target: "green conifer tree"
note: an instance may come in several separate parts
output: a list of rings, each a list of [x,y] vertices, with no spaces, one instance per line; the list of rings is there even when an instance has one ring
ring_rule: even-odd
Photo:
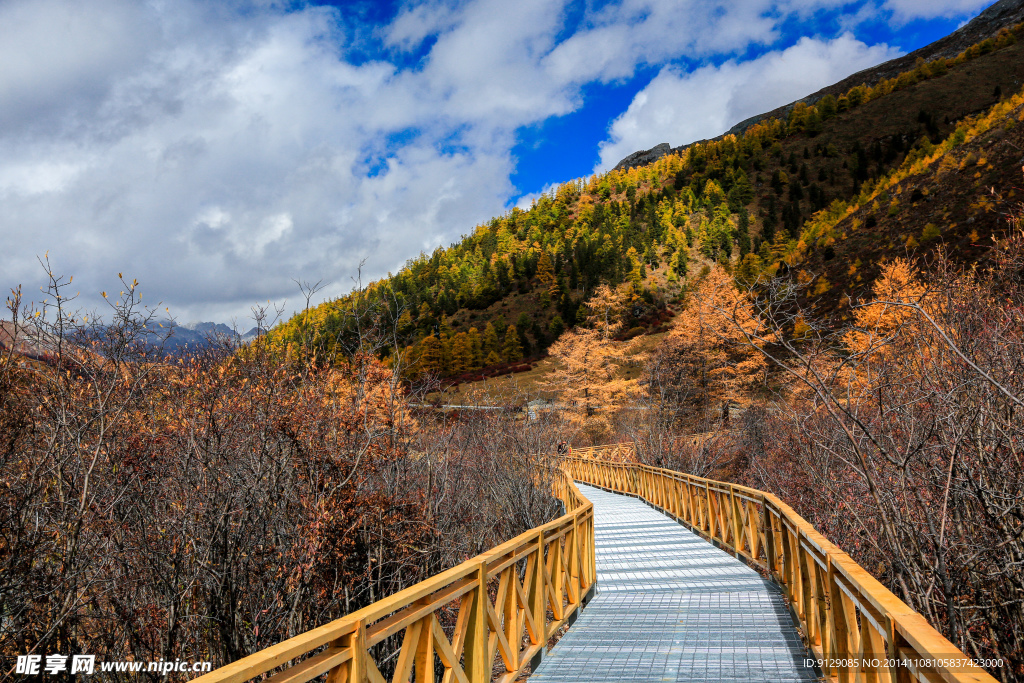
[[[549,324],[548,333],[553,340],[557,340],[565,330],[564,321],[560,315],[555,315]]]
[[[492,353],[500,353],[500,341],[496,330],[492,322],[488,322],[483,333],[482,344],[482,350],[486,359]],[[488,358],[487,363],[491,364]]]
[[[508,327],[506,331],[502,350],[502,354],[506,362],[514,362],[523,359],[523,350],[516,325],[513,324]]]
[[[476,327],[471,327],[467,334],[471,355],[471,362],[470,369],[477,369],[483,366],[485,356],[483,350],[481,335]]]
[[[444,362],[442,346],[440,341],[435,335],[431,334],[422,340],[419,345],[419,350],[420,372],[423,374],[442,374]]]

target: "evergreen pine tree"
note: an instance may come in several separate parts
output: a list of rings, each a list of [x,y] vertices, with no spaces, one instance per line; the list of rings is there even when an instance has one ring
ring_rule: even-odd
[[[526,332],[530,330],[533,324],[529,315],[524,310],[518,317],[515,326],[518,334],[523,356],[527,356],[531,354],[532,350],[532,346]]]
[[[500,350],[500,344],[497,332],[492,322],[488,322],[483,333],[482,344],[482,350],[485,358],[488,358],[487,363],[491,364],[488,357],[492,353],[498,353]]]
[[[739,213],[738,222],[737,239],[741,258],[751,251],[751,241],[749,231],[749,212],[744,206]]]
[[[476,327],[471,327],[467,334],[468,341],[471,354],[471,360],[470,369],[477,369],[483,366],[484,356],[482,341],[479,331]]]
[[[516,325],[513,324],[508,327],[506,331],[502,350],[502,354],[506,362],[514,362],[522,359],[523,355],[523,349]]]
[[[552,339],[557,340],[565,330],[565,326],[562,317],[556,314],[551,321],[548,331],[549,334]]]
[[[463,332],[459,332],[453,338],[451,342],[451,373],[457,375],[465,372],[471,369],[473,362],[472,350],[467,333]]]
[[[677,275],[681,277],[685,276],[687,274],[688,266],[688,250],[685,248],[681,248],[677,251],[675,259],[674,270]]]

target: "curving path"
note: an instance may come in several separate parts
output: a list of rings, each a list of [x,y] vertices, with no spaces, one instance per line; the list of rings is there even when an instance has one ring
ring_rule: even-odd
[[[580,491],[594,503],[597,580],[597,593],[572,627],[546,656],[530,679],[531,683],[591,683],[621,681],[665,682],[688,681],[815,681],[815,671],[802,663],[806,653],[779,590],[751,568],[637,499],[578,484]]]

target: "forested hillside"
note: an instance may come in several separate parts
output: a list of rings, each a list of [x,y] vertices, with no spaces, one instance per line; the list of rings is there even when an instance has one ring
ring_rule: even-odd
[[[717,261],[742,281],[796,267],[802,281],[813,281],[812,294],[837,301],[871,279],[879,264],[908,249],[921,251],[942,242],[954,246],[960,256],[970,259],[998,225],[995,208],[1000,200],[985,189],[993,182],[1007,180],[1018,166],[1008,136],[995,154],[987,153],[987,145],[1001,142],[984,132],[1014,127],[1002,120],[1014,106],[1013,90],[1024,77],[1024,47],[1018,44],[1019,24],[964,51],[954,59],[939,58],[870,87],[856,86],[837,98],[827,95],[814,106],[797,105],[786,120],[774,119],[751,126],[742,135],[691,145],[650,165],[572,181],[539,198],[528,211],[515,209],[478,227],[456,244],[412,259],[399,273],[372,284],[362,292],[306,310],[272,332],[275,343],[332,354],[347,347],[356,329],[354,309],[371,305],[389,309],[397,346],[406,347],[402,371],[409,379],[425,375],[470,377],[487,367],[507,369],[542,354],[561,333],[586,318],[580,307],[599,284],[625,285],[629,299],[620,335],[631,336],[656,329],[672,314],[664,309],[685,294],[688,279]],[[942,171],[928,172],[929,180],[911,181],[941,157]],[[931,213],[919,212],[903,217],[902,210],[925,201]],[[948,154],[966,144],[977,150],[973,155]],[[953,211],[967,211],[962,221],[942,219]]]

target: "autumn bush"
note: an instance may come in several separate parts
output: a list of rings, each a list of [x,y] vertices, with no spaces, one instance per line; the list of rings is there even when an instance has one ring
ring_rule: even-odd
[[[260,340],[244,349],[217,348],[173,361],[153,353],[144,334],[153,313],[141,307],[134,282],[112,301],[106,326],[68,312],[63,280],[56,279],[39,317],[22,305],[16,291],[9,302],[15,329],[38,340],[35,360],[6,347],[0,370],[0,655],[13,666],[14,656],[28,653],[96,654],[105,659],[211,660],[216,667],[348,613],[468,558],[556,515],[560,511],[536,454],[553,448],[539,434],[540,425],[520,425],[508,416],[467,417],[448,425],[414,417],[398,374],[360,343],[328,364]]]

